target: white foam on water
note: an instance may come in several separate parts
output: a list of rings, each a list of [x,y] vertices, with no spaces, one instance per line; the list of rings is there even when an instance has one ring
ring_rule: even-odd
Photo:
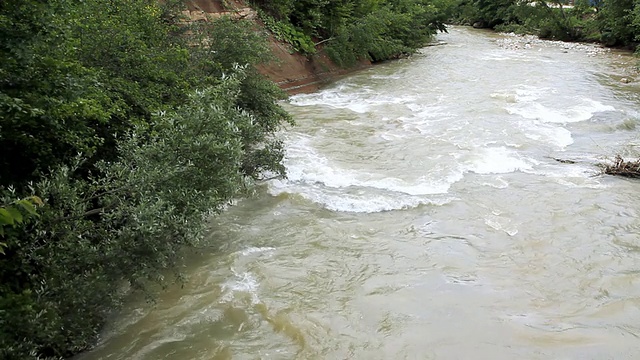
[[[492,93],[490,95],[491,98],[498,100],[502,100],[508,103],[523,103],[532,102],[537,100],[543,95],[551,93],[555,93],[555,90],[550,88],[544,87],[539,87],[524,85],[522,85],[517,88],[512,90],[508,90]]]
[[[435,172],[424,169],[425,174],[411,179],[404,179],[385,173],[343,168],[321,155],[309,144],[312,139],[302,136],[289,144],[284,162],[287,169],[288,178],[270,181],[268,189],[269,193],[275,196],[286,193],[298,195],[333,211],[360,212],[366,213],[414,208],[423,205],[442,205],[452,200],[439,196],[447,193],[451,185],[464,177],[462,169],[448,168]]]
[[[399,75],[372,75],[368,78],[376,80],[395,80],[403,78]]]
[[[593,176],[597,174],[597,170],[593,166],[578,164],[547,164],[546,166],[542,166],[525,172],[536,175],[543,176],[554,179],[554,181],[561,185],[572,188],[579,188],[602,189],[607,188],[610,186],[601,183],[597,177]]]
[[[288,186],[285,192],[295,193],[307,200],[320,205],[328,210],[340,212],[367,213],[374,213],[397,210],[402,210],[414,208],[424,205],[441,206],[449,203],[455,199],[452,197],[432,197],[414,196],[403,194],[393,194],[378,192],[368,192],[352,193],[334,190],[318,187],[294,186]]]
[[[292,183],[319,184],[329,188],[343,188],[354,187],[369,188],[413,195],[424,195],[443,194],[447,192],[452,183],[459,181],[462,177],[462,171],[452,171],[448,174],[428,174],[412,180],[411,182],[384,174],[342,168],[332,163],[325,157],[317,153],[309,144],[310,138],[304,137],[287,147],[287,155],[284,162],[287,169],[287,180],[277,180],[270,183],[277,189]]]
[[[522,130],[525,136],[529,139],[547,144],[551,144],[561,149],[573,144],[574,141],[571,132],[563,127],[551,124],[546,124],[535,120],[531,122],[520,122],[519,126]]]
[[[271,254],[275,251],[275,248],[271,247],[250,247],[246,249],[241,251],[240,253],[242,256],[246,256],[254,254],[259,254],[266,253],[270,255]]]
[[[596,113],[607,111],[614,111],[614,107],[586,97],[566,97],[567,106],[561,106],[555,105],[551,108],[545,100],[552,96],[560,96],[555,89],[543,87],[521,86],[515,89],[491,94],[492,98],[506,101],[503,107],[509,114],[518,116],[523,119],[518,124],[526,137],[532,140],[547,144],[563,149],[570,145],[574,142],[570,131],[560,125],[590,120]]]
[[[315,93],[294,95],[290,99],[290,103],[293,105],[302,107],[311,106],[327,106],[335,108],[344,108],[359,113],[365,113],[368,109],[368,104],[365,103],[361,96],[354,96],[343,86],[341,86],[336,89],[322,91]]]
[[[499,189],[503,189],[508,187],[509,183],[500,176],[498,176],[493,179],[489,180],[483,182],[482,185],[491,187]]]
[[[542,122],[555,123],[563,124],[584,121],[591,119],[593,115],[599,112],[616,110],[614,107],[586,97],[566,97],[567,105],[559,108],[550,108],[544,105],[542,99],[550,95],[557,96],[558,91],[554,89],[545,87],[521,86],[516,89],[498,92],[489,95],[493,98],[504,100],[510,104],[502,107],[511,114],[518,115],[526,119],[538,120]]]
[[[509,103],[515,103],[519,100],[518,99],[516,94],[510,93],[501,92],[499,93],[494,93],[490,94],[490,97],[496,99],[503,100]]]
[[[552,164],[548,164],[544,166],[541,166],[528,172],[528,173],[554,178],[570,178],[583,179],[592,177],[596,172],[594,168],[577,164],[561,164],[556,163]]]
[[[330,178],[323,178],[316,181],[305,179],[299,179],[275,180],[270,183],[269,192],[275,196],[285,193],[296,194],[312,202],[317,203],[330,210],[337,211],[367,213],[413,208],[423,205],[443,205],[450,202],[452,198],[439,196],[446,193],[452,183],[462,178],[462,173],[456,176],[451,176],[435,186],[430,183],[407,184],[401,180],[396,178],[382,179],[368,182],[342,176],[335,179]]]
[[[439,206],[450,203],[456,198],[448,194],[452,185],[462,179],[467,172],[485,175],[498,174],[506,174],[518,172],[556,178],[567,186],[592,187],[601,185],[586,180],[590,175],[587,168],[575,165],[561,166],[551,163],[539,161],[524,155],[513,147],[499,146],[493,141],[463,148],[458,152],[451,153],[447,160],[424,168],[424,174],[418,174],[412,169],[409,177],[401,170],[393,172],[379,172],[370,170],[346,168],[322,155],[311,145],[312,137],[298,134],[288,145],[285,163],[289,178],[270,181],[267,189],[271,195],[291,194],[333,211],[367,213],[407,209],[423,206]],[[565,137],[565,141],[557,144],[565,146],[572,141],[568,130],[545,124],[539,124],[538,128],[531,128],[529,136]],[[482,185],[500,189],[508,188],[509,182],[502,177],[498,176],[490,179],[484,179]],[[273,250],[257,248],[244,250],[247,253]],[[513,236],[513,229],[507,228],[506,232]]]
[[[408,102],[404,104],[406,108],[410,110],[414,115],[408,119],[421,118],[431,118],[436,117],[443,114],[444,106],[438,104],[442,102],[439,100],[435,103],[427,104],[411,102]]]
[[[395,141],[406,138],[406,135],[402,135],[397,133],[388,131],[383,131],[385,132],[379,132],[378,136],[382,139],[388,141]]]
[[[550,108],[542,103],[541,98],[550,96],[548,94],[557,94],[556,90],[548,88],[538,88],[530,86],[523,86],[513,91],[497,93],[491,95],[492,97],[510,99],[510,95],[515,95],[515,104],[503,107],[511,114],[518,115],[526,119],[538,120],[542,122],[564,124],[585,121],[591,119],[595,113],[615,110],[614,107],[586,97],[575,97],[567,98],[567,106]]]
[[[413,103],[408,103],[404,105],[410,110],[415,113],[417,113],[425,110],[426,106],[421,104]]]
[[[479,60],[484,61],[492,61],[490,62],[499,61],[505,61],[517,59],[522,59],[523,56],[515,52],[507,52],[503,50],[498,50],[489,53],[480,57],[479,56]]]
[[[252,303],[255,304],[260,303],[258,296],[259,283],[255,277],[249,272],[243,272],[239,273],[232,269],[231,268],[234,278],[226,281],[221,287],[223,294],[220,301],[223,302],[232,302],[237,293],[244,293],[250,295]]]
[[[518,233],[518,229],[514,226],[510,226],[511,220],[494,215],[490,215],[484,219],[486,225],[498,231],[502,231],[510,236],[514,236]]]
[[[284,162],[288,175],[288,179],[271,181],[268,186],[269,193],[275,196],[282,194],[291,194],[320,205],[332,211],[359,212],[377,212],[413,208],[424,205],[443,205],[453,200],[445,196],[453,184],[461,180],[467,172],[482,174],[506,174],[515,172],[536,173],[540,162],[524,155],[512,147],[496,145],[504,142],[491,141],[480,144],[469,144],[452,153],[445,165],[439,168],[432,165],[419,170],[403,171],[401,167],[382,171],[344,165],[321,154],[312,145],[313,138],[300,134],[293,134],[287,142],[287,153]],[[386,120],[375,133],[378,138],[394,143],[443,126],[434,126],[434,121],[445,121],[454,115],[445,112],[438,102],[425,104],[417,102],[409,97],[392,97],[375,94],[370,88],[343,87],[313,94],[297,95],[292,101],[293,105],[304,106],[320,105],[347,109],[361,113],[383,104],[402,104],[412,115]],[[565,109],[551,109],[540,103],[540,99],[555,91],[550,88],[520,86],[513,90],[491,94],[492,98],[504,102],[503,107],[513,114],[521,116],[521,120],[515,122],[526,138],[563,149],[573,143],[571,132],[558,124],[588,120],[596,112],[613,110],[613,107],[585,98],[574,99],[573,106]],[[483,185],[501,189],[510,186],[507,181],[499,177],[490,181],[486,180]],[[564,173],[562,178],[571,178],[570,174]]]
[[[566,186],[570,188],[577,188],[600,189],[605,189],[610,186],[603,184],[596,180],[588,179],[575,180],[571,181],[566,179],[556,179],[557,183],[561,185]]]
[[[517,171],[531,170],[537,162],[534,160],[520,155],[516,152],[505,147],[490,147],[486,148],[479,148],[473,153],[472,158],[466,162],[466,169],[477,174],[500,174],[511,173]]]
[[[525,86],[522,86],[515,90],[516,102],[529,102],[534,101],[539,99],[543,94],[553,93],[557,92],[553,89],[545,87]]]
[[[295,95],[291,97],[290,102],[293,105],[302,107],[309,106],[326,106],[339,109],[346,109],[358,113],[365,113],[378,106],[393,104],[404,104],[415,100],[415,96],[411,95],[399,96],[376,95],[374,90],[366,88],[360,88],[355,91],[344,86],[326,90],[316,93]]]
[[[557,109],[551,108],[536,102],[527,103],[525,106],[509,106],[505,108],[510,114],[515,114],[527,119],[538,120],[544,122],[564,124],[585,121],[591,119],[595,113],[599,112],[616,110],[615,108],[590,99],[585,99],[580,101],[576,105],[563,109]]]
[[[403,133],[417,135],[432,135],[442,131],[443,126],[439,123],[459,118],[455,114],[449,111],[449,109],[444,106],[433,104],[420,104],[408,102],[410,103],[403,104],[411,111],[412,115],[408,116],[400,116],[394,120]]]

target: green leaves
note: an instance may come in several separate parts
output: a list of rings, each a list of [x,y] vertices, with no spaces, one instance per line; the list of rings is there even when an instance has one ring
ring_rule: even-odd
[[[640,34],[639,28],[634,23],[634,15],[637,14],[635,8],[638,7],[638,2],[633,0],[611,0],[607,1],[603,1],[597,16],[602,42],[609,46],[622,45],[626,45],[634,41],[638,34]]]
[[[350,23],[343,26],[332,41],[327,46],[327,51],[334,62],[345,67],[353,66],[359,60],[366,59],[376,62],[400,57],[411,53],[426,43],[436,32],[444,30],[444,23],[448,18],[450,2],[443,3],[427,0],[396,0],[392,1],[381,2],[372,7],[373,11]]]
[[[26,216],[37,216],[36,206],[42,206],[43,204],[42,200],[36,196],[31,196],[26,198],[14,201],[11,204],[0,207],[0,230],[1,232],[4,225],[16,225],[22,223],[24,219],[22,212],[26,212]]]
[[[175,26],[181,16],[175,0],[159,2],[155,0],[8,0],[0,2],[0,155],[0,205],[0,254],[0,292],[0,358],[58,358],[70,356],[92,345],[101,326],[121,300],[123,283],[150,294],[179,263],[185,246],[194,246],[204,235],[206,218],[227,206],[246,186],[248,178],[261,178],[265,174],[284,174],[282,146],[275,135],[291,119],[276,101],[286,95],[257,72],[254,65],[269,59],[270,50],[255,22],[226,18],[199,26]]]
[[[10,206],[5,209],[0,209],[0,222],[1,224],[4,219],[9,219],[9,223],[8,224],[12,225],[15,223],[21,223],[23,219],[22,215],[19,210],[11,206]],[[3,210],[5,210],[6,216],[4,216]]]
[[[268,29],[273,34],[275,38],[291,45],[295,51],[307,55],[313,55],[316,51],[315,46],[313,41],[309,35],[305,34],[302,30],[298,29],[288,22],[275,20],[275,19],[263,11],[259,11],[260,18]]]
[[[499,31],[511,31],[534,34],[544,38],[549,38],[567,41],[597,41],[609,46],[632,46],[640,35],[640,17],[639,2],[635,0],[613,0],[609,1],[593,0],[576,0],[573,7],[565,7],[566,2],[558,0],[536,2],[534,7],[531,2],[526,1],[504,0],[493,1],[487,0],[459,0],[460,5],[457,16],[460,22],[472,23],[479,21]]]
[[[0,237],[5,237],[5,232],[4,227],[8,225],[15,226],[22,223],[26,218],[33,217],[37,217],[36,206],[42,206],[43,204],[42,200],[36,196],[31,196],[26,198],[15,201],[7,205],[0,207]],[[8,245],[4,242],[0,242],[0,254],[5,255],[5,249]]]
[[[189,65],[189,52],[184,39],[178,38],[176,26],[166,23],[163,5],[151,0],[112,1],[88,0],[84,1],[56,0],[45,2],[34,0],[5,0],[0,11],[0,59],[0,77],[0,126],[2,130],[0,146],[4,151],[0,156],[0,185],[19,187],[28,180],[35,180],[57,166],[71,164],[67,161],[81,152],[91,158],[90,163],[117,157],[114,134],[121,134],[131,129],[131,123],[148,121],[153,110],[167,106],[174,106],[184,101],[192,86],[198,81]]]

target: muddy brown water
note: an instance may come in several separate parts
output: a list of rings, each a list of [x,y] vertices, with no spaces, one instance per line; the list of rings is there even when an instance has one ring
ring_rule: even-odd
[[[636,61],[624,53],[601,52],[592,47],[529,41],[472,29],[454,27],[438,38],[448,44],[426,48],[411,58],[373,67],[344,78],[316,93],[296,96],[285,105],[299,125],[281,134],[287,143],[288,180],[271,181],[212,221],[207,243],[213,249],[188,258],[184,270],[189,280],[184,287],[171,287],[160,295],[155,305],[133,298],[107,328],[97,349],[78,358],[84,359],[640,359],[640,182],[601,175],[593,164],[616,153],[637,154],[640,89],[635,83],[621,83]]]

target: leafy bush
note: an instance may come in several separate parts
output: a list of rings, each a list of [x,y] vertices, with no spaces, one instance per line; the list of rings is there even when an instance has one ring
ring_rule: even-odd
[[[611,46],[620,45],[627,45],[634,41],[636,37],[640,32],[638,28],[633,26],[634,16],[634,9],[637,8],[637,2],[633,0],[610,0],[603,3],[598,13],[597,18],[601,35],[601,41],[607,45]]]
[[[282,21],[276,20],[272,17],[263,11],[259,11],[260,18],[268,30],[273,34],[275,38],[291,45],[295,51],[307,55],[311,55],[316,52],[315,45],[310,36],[306,34],[301,30],[295,28],[292,24]]]
[[[0,3],[0,140],[0,280],[0,359],[64,358],[90,347],[107,316],[120,304],[124,284],[148,293],[158,284],[164,284],[167,271],[175,268],[185,246],[195,246],[202,234],[206,217],[221,210],[246,184],[248,178],[260,178],[264,173],[284,175],[282,144],[273,135],[291,118],[275,101],[285,96],[276,86],[259,75],[253,66],[266,58],[270,50],[251,22],[226,19],[189,29],[191,37],[180,36],[187,29],[177,26],[180,10],[153,0],[74,1],[70,0],[8,0]],[[43,200],[36,217],[31,211],[36,199]]]
[[[359,60],[366,59],[376,62],[395,58],[411,53],[429,41],[438,30],[444,31],[444,22],[449,16],[449,8],[446,3],[438,4],[428,1],[402,0],[388,2],[350,25],[345,25],[327,46],[327,52],[334,62],[341,66],[347,67],[352,66]]]
[[[512,0],[489,1],[485,0],[459,0],[458,12],[454,15],[458,22],[469,23],[479,21],[499,31],[510,31],[535,34],[541,37],[570,41],[598,41],[610,46],[633,46],[640,36],[640,12],[637,1],[629,0],[596,1],[584,0],[576,0],[572,8],[565,7],[563,1],[556,0],[550,1],[536,1],[533,7],[531,3]]]
[[[342,66],[353,66],[358,60],[367,59],[378,61],[394,58],[413,51],[424,45],[437,30],[444,31],[444,22],[449,19],[452,2],[448,0],[305,0],[298,1],[282,0],[273,1],[254,0],[255,4],[262,9],[261,17],[267,28],[279,39],[291,44],[295,50],[307,55],[315,53],[314,38],[320,39],[319,43],[328,42],[327,52],[334,61]]]

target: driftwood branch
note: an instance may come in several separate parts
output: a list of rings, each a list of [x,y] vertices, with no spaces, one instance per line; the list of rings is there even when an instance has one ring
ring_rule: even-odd
[[[633,161],[628,160],[624,160],[620,155],[617,155],[614,160],[612,164],[605,164],[603,167],[603,173],[611,175],[622,176],[632,178],[640,178],[640,159]]]
[[[265,178],[255,179],[255,182],[259,184],[261,184],[271,180],[279,179],[283,179],[286,177],[282,175],[276,175],[271,177]]]
[[[333,37],[326,39],[314,44],[314,46],[317,46],[326,42],[327,42],[331,41],[335,39],[336,38]]]

